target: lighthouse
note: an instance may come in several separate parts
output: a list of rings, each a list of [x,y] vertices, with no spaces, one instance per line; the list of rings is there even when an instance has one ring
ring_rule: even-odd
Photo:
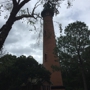
[[[41,11],[41,15],[43,18],[43,64],[45,68],[51,72],[51,76],[50,80],[51,82],[50,89],[47,88],[43,90],[64,90],[63,84],[62,81],[61,71],[60,70],[58,71],[54,71],[52,67],[53,66],[61,67],[60,66],[59,62],[58,60],[57,62],[58,58],[54,53],[54,51],[56,44],[55,36],[53,23],[54,9],[52,5],[51,6],[49,2],[47,2],[44,6],[44,8],[42,12]]]

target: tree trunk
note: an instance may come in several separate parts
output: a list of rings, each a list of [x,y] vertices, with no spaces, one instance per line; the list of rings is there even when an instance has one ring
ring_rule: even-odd
[[[1,50],[6,39],[8,35],[10,30],[11,30],[12,26],[15,21],[15,18],[14,17],[10,17],[6,23],[5,26],[4,24],[0,30],[0,50]]]
[[[11,28],[10,24],[9,27],[6,23],[1,30],[3,31],[0,33],[0,50],[1,50],[6,39],[8,35]]]
[[[14,6],[10,14],[9,18],[6,23],[5,26],[4,24],[0,30],[0,50],[1,50],[6,39],[11,29],[13,24],[14,24],[16,15],[20,9],[21,8],[15,7]]]
[[[84,90],[87,90],[87,86],[86,81],[84,70],[83,62],[81,58],[82,57],[79,57],[80,65],[81,72],[83,81],[84,86]]]

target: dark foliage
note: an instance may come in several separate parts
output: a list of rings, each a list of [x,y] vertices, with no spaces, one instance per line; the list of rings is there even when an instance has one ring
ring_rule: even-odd
[[[2,65],[0,65],[2,69],[1,68],[0,77],[0,90],[20,90],[20,87],[21,89],[23,85],[27,86],[27,88],[29,84],[29,88],[32,88],[33,85],[37,85],[41,86],[44,81],[48,82],[49,84],[50,82],[50,72],[45,69],[41,64],[38,64],[38,63],[34,58],[30,56],[28,57],[22,56],[18,57],[10,55],[5,55],[4,57],[0,58],[0,60],[2,63]]]
[[[90,62],[90,59],[88,53],[89,55],[90,49],[90,38],[89,40],[90,31],[84,22],[76,21],[76,22],[69,24],[65,29],[65,35],[61,35],[57,40],[57,45],[56,50],[55,48],[57,54],[58,54],[60,61],[63,74],[64,80],[67,90],[88,90],[87,87],[87,85],[89,89],[89,83],[88,83],[90,80],[89,81],[90,72],[88,71],[90,64],[86,62]],[[88,69],[85,67],[88,66]],[[88,80],[87,78],[88,76]]]

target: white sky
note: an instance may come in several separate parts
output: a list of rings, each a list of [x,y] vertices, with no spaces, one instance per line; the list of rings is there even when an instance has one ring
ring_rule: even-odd
[[[31,55],[40,63],[42,63],[43,58],[42,57],[43,48],[42,47],[42,38],[41,38],[39,46],[37,43],[38,32],[34,31],[29,31],[32,27],[33,26],[29,26],[25,23],[21,23],[21,21],[17,21],[19,22],[15,22],[13,26],[12,25],[12,30],[10,31],[9,36],[8,36],[4,45],[4,47],[6,51],[7,52],[11,54],[17,55],[18,56],[23,55],[27,55],[25,56]],[[66,2],[64,2],[61,4],[61,8],[59,8],[59,10],[60,14],[59,14],[53,18],[54,23],[54,27],[56,36],[59,36],[59,30],[58,25],[54,22],[58,22],[62,24],[63,28],[69,24],[70,23],[74,22],[78,20],[79,21],[85,22],[90,29],[90,0],[74,0],[72,3],[73,6],[68,9],[67,10]],[[0,27],[2,27],[2,26],[5,22],[4,18],[3,17],[3,13],[1,17],[0,15]],[[29,6],[31,9],[31,6],[32,8],[35,2],[34,0],[31,0],[33,4],[31,4],[31,2],[26,6]],[[43,8],[39,7],[36,12],[38,11],[41,12]],[[37,28],[39,28],[39,26],[37,23]],[[0,0],[0,2],[2,1],[4,0]]]

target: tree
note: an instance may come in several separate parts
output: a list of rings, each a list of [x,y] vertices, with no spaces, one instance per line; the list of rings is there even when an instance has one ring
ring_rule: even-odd
[[[56,8],[60,7],[60,2],[65,0],[38,0],[36,4],[34,6],[32,10],[29,9],[29,7],[25,8],[23,8],[26,4],[30,2],[32,0],[11,0],[7,1],[9,0],[4,0],[1,4],[0,2],[0,7],[1,11],[0,9],[0,15],[3,10],[2,11],[2,6],[4,8],[3,2],[5,5],[5,9],[10,11],[10,13],[6,22],[0,29],[0,51],[1,49],[2,48],[5,41],[12,27],[12,26],[15,22],[24,18],[26,18],[27,22],[28,22],[33,25],[35,24],[35,22],[39,19],[37,18],[41,18],[40,13],[35,11],[38,6],[42,4],[50,2],[49,3],[54,7],[54,11],[57,15],[58,13],[58,9]],[[70,7],[70,3],[68,0],[68,4]],[[30,4],[32,4],[31,2]],[[6,16],[7,18],[7,15]]]
[[[17,58],[16,56],[9,54],[10,55],[7,54],[1,57],[0,58],[0,63],[1,61],[0,68],[0,72],[1,72],[7,68],[11,66],[16,62]]]
[[[77,61],[77,56],[72,57],[65,53],[64,56],[66,56],[66,58],[61,60],[60,64],[62,75],[63,81],[64,87],[65,85],[65,90],[84,90],[82,86],[83,86],[83,81],[81,76],[80,67],[78,64],[80,63]],[[82,53],[83,55],[84,60],[83,64],[86,78],[88,90],[90,89],[89,85],[90,87],[90,57],[88,55],[90,51],[90,46],[89,48],[85,48],[87,49]]]
[[[3,47],[2,49],[1,47],[0,53],[0,57],[4,56],[6,52]]]
[[[69,56],[68,58],[70,59],[76,56],[77,58],[78,63],[79,61],[80,70],[82,74],[83,82],[84,86],[84,90],[87,90],[87,86],[85,78],[84,69],[83,63],[84,61],[82,54],[85,50],[87,46],[88,48],[90,45],[90,38],[89,40],[90,30],[89,32],[88,28],[84,22],[77,21],[75,22],[70,24],[66,27],[64,32],[65,34],[66,35],[61,35],[57,40],[57,46],[56,51],[59,56],[60,61],[61,60],[63,60],[67,59],[67,56]]]
[[[18,57],[10,55],[5,55],[4,57],[0,58],[1,61],[2,59],[3,66],[1,66],[5,68],[0,72],[0,82],[1,80],[0,85],[0,90],[20,90],[20,89],[23,85],[29,87],[30,90],[32,90],[32,86],[35,85],[39,85],[40,87],[45,80],[46,82],[50,83],[50,72],[45,69],[41,64],[37,64],[39,63],[31,56],[27,57],[22,55],[23,56]],[[27,90],[29,89],[24,89]],[[5,67],[6,66],[8,67]]]
[[[90,87],[90,78],[89,80],[90,76],[90,54],[89,56],[90,50],[90,46],[85,49],[86,50],[82,53],[83,61],[84,59],[84,64],[85,68],[84,68],[85,70],[86,80],[87,78],[88,90],[90,89],[89,85]]]
[[[35,5],[32,11],[33,12],[29,12],[29,9],[28,8],[23,10],[22,7],[29,2],[31,1],[29,0],[10,0],[10,2],[7,1],[7,5],[8,5],[10,6],[6,7],[7,9],[11,10],[10,14],[5,24],[1,27],[0,32],[0,50],[2,48],[3,44],[5,41],[6,37],[7,37],[10,30],[11,30],[12,26],[14,23],[14,22],[19,20],[23,18],[30,18],[28,20],[31,24],[31,22],[34,23],[37,19],[38,16],[39,18],[39,14],[37,13],[35,13],[35,9],[40,5],[41,0],[38,1]],[[19,11],[21,14],[22,15],[19,15]],[[33,19],[35,20],[30,20]],[[1,6],[3,6],[2,4]]]
[[[77,59],[75,57],[73,58],[72,58],[68,59],[70,58],[65,59],[60,62],[61,70],[62,74],[63,82],[64,85],[66,90],[83,90],[83,86],[82,88],[83,84],[83,81],[81,75],[81,73],[79,69],[81,67],[79,67]]]

